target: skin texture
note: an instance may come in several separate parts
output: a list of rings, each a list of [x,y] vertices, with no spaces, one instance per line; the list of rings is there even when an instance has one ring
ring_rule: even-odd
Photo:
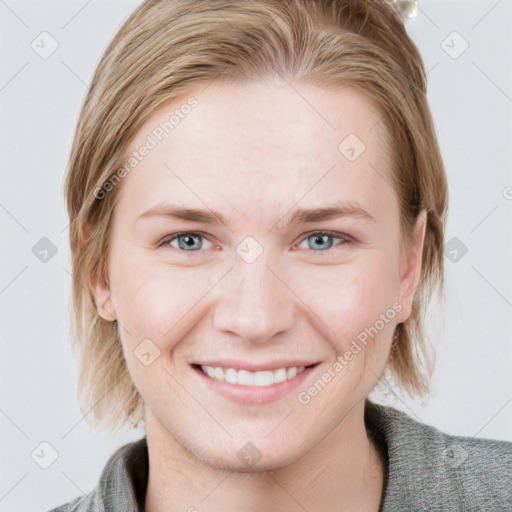
[[[130,145],[130,152],[140,148],[154,129],[192,96],[199,102],[121,182],[113,219],[107,276],[97,276],[94,293],[104,319],[118,321],[124,354],[135,384],[143,398],[150,465],[146,507],[147,512],[196,510],[202,511],[325,510],[377,510],[382,494],[383,465],[364,427],[364,401],[382,374],[390,349],[394,327],[408,318],[420,274],[425,218],[420,215],[412,245],[405,252],[400,244],[398,200],[390,184],[384,125],[366,98],[354,90],[326,88],[312,84],[250,83],[242,85],[212,83],[191,89],[186,96],[163,105],[146,121]],[[259,363],[294,358],[320,363],[299,387],[277,401],[259,405],[241,405],[213,391],[189,364],[229,358]],[[308,390],[364,330],[371,326],[396,303],[401,309],[307,405],[298,401],[298,394]],[[285,223],[296,208],[313,208],[336,202],[356,202],[375,217],[374,221],[347,216],[289,226]],[[227,222],[213,225],[159,215],[137,220],[145,211],[165,202],[222,213]],[[351,162],[337,147],[351,133],[366,145],[361,155]],[[263,250],[251,264],[238,255],[236,248],[250,235]],[[150,365],[143,365],[134,352],[145,338],[161,351]],[[257,448],[260,458],[250,467],[237,456],[240,449],[249,442]],[[169,235],[181,232],[205,236],[159,245]],[[311,232],[331,230],[351,238],[316,238]]]

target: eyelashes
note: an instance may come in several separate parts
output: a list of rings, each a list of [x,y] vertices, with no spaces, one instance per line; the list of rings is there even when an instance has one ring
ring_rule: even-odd
[[[304,243],[311,239],[313,240],[308,246],[307,250],[314,252],[325,252],[337,247],[352,243],[353,239],[346,234],[330,231],[323,230],[310,232],[304,235],[299,242],[294,245],[293,248],[298,248]],[[157,245],[160,247],[170,247],[181,252],[200,252],[203,247],[202,240],[206,240],[209,245],[211,243],[205,233],[199,232],[193,232],[187,231],[185,232],[180,232],[168,235]],[[313,248],[314,244],[324,244],[328,243],[328,247]],[[339,240],[339,243],[330,243],[328,242],[333,239]],[[178,241],[178,246],[171,245],[173,241]],[[194,243],[194,240],[199,240],[199,243]]]
[[[341,243],[337,244],[330,245],[327,249],[334,247],[351,243],[351,238],[344,234],[339,233],[330,231],[316,231],[310,233],[303,237],[300,243],[293,247],[296,247],[305,241],[311,238],[315,237],[315,244],[321,237],[323,241],[327,237],[337,239],[341,241]],[[315,251],[311,247],[307,247],[315,252],[325,252],[325,248],[319,251]]]
[[[183,246],[189,248],[188,242],[196,238],[201,238],[206,240],[210,243],[206,236],[202,233],[198,232],[181,232],[166,236],[158,246],[171,246],[171,242],[175,240],[186,240]],[[197,248],[192,251],[183,250],[183,252],[197,252]],[[182,247],[179,247],[178,250],[182,249]],[[202,249],[202,243],[200,247]]]

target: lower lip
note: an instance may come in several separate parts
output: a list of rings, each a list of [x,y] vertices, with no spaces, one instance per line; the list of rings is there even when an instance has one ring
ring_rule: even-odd
[[[290,380],[268,386],[245,386],[224,381],[219,381],[206,375],[200,368],[192,366],[192,369],[200,376],[207,386],[225,397],[234,401],[242,405],[261,405],[276,401],[292,392],[306,380],[319,364],[315,365],[305,369],[302,373]]]

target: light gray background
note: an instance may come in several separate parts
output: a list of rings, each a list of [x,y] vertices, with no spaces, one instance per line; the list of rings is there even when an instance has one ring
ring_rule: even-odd
[[[143,431],[93,435],[76,404],[76,362],[69,346],[67,304],[70,286],[67,218],[60,191],[79,108],[101,54],[127,16],[140,1],[88,1],[28,2],[0,0],[1,53],[0,66],[0,170],[0,220],[2,243],[0,272],[1,366],[2,384],[0,406],[1,451],[0,511],[45,511],[93,489],[107,460],[117,447],[143,436]],[[512,0],[420,0],[418,16],[406,25],[423,56],[429,79],[429,98],[448,175],[450,190],[450,211],[446,241],[456,237],[469,251],[455,262],[446,257],[448,305],[442,313],[431,310],[431,319],[439,327],[429,330],[438,352],[430,400],[418,401],[380,394],[374,397],[450,434],[512,440],[512,166]],[[42,237],[50,238],[58,252],[44,263],[31,250]],[[33,41],[49,50],[49,38],[41,44],[41,32],[48,31],[60,46],[49,58],[42,58],[31,46]],[[30,457],[33,451],[46,454],[38,460],[48,460],[50,452],[41,442],[51,443],[59,456],[48,469],[43,469]]]

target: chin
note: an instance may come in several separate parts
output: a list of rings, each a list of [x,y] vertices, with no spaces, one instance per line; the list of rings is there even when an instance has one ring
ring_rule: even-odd
[[[265,446],[260,451],[254,443],[246,442],[240,448],[227,449],[220,453],[206,453],[200,449],[193,452],[193,455],[204,464],[219,469],[232,472],[243,473],[259,473],[279,470],[285,468],[293,463],[301,457],[297,454],[293,455],[290,451],[284,453],[282,443],[280,446],[282,452],[276,453],[276,447],[272,445]]]

